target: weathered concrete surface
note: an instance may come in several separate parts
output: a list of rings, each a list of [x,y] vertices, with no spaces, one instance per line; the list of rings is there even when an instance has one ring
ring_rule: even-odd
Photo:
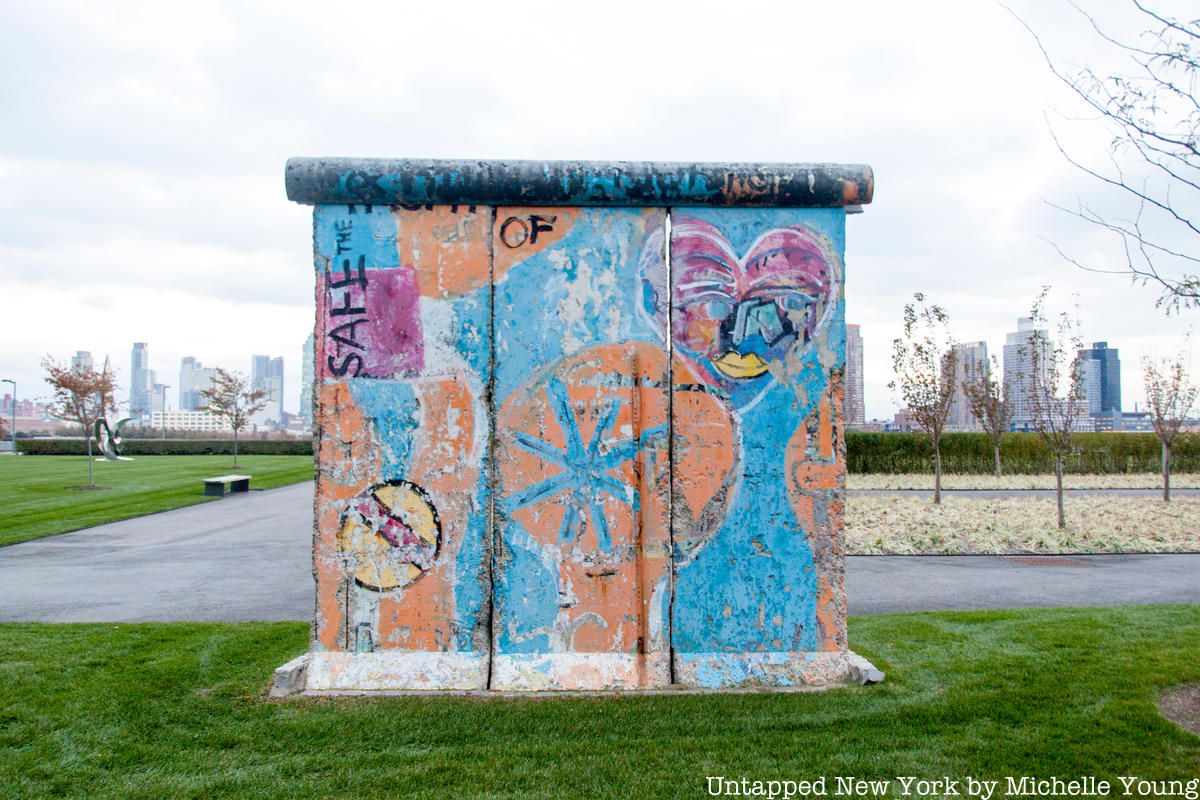
[[[624,690],[679,685],[707,688],[837,683],[852,678],[846,636],[843,541],[845,451],[841,420],[845,330],[842,262],[847,207],[871,201],[872,171],[863,166],[299,159],[286,167],[289,198],[313,204],[316,281],[315,403],[317,471],[313,550],[318,603],[305,681],[307,690]]]
[[[936,610],[962,610],[1018,607],[1095,606],[1158,603],[1200,603],[1200,554],[1070,555],[1066,557],[1088,566],[1025,566],[997,556],[863,556],[848,558],[847,591],[851,614]]]
[[[277,698],[291,696],[304,691],[306,679],[309,654],[305,654],[295,658],[276,669],[273,676],[269,691],[270,697]]]
[[[217,501],[0,548],[0,621],[92,622],[293,620],[310,618],[314,607],[311,549],[313,483],[307,482],[274,490],[233,495]]]
[[[309,689],[349,689],[383,685],[420,689],[470,689],[486,687],[489,643],[490,533],[487,527],[491,411],[486,397],[491,371],[492,208],[443,206],[424,208],[321,206],[314,211],[315,266],[317,271],[315,384],[317,475],[313,553],[317,582],[317,609],[306,681]]]
[[[647,314],[641,289],[645,268],[658,287],[666,283],[656,266],[665,264],[664,211],[640,208],[501,208],[497,212],[495,285],[496,507],[497,538],[491,688],[503,690],[650,688],[670,684],[669,633],[666,606],[669,589],[669,436],[666,320]],[[541,232],[536,244],[525,237],[523,225]]]
[[[674,416],[673,521],[677,573],[672,631],[677,682],[704,687],[761,686],[835,682],[848,676],[843,548],[845,460],[840,379],[845,355],[844,298],[842,288],[845,212],[841,209],[721,209],[680,209],[671,213],[671,294]]]
[[[286,163],[285,180],[288,199],[306,204],[493,205],[545,206],[683,206],[692,205],[743,206],[837,207],[871,203],[874,182],[871,167],[864,165],[776,163],[726,163],[432,160],[360,158],[293,158]]]
[[[649,688],[677,683],[707,687],[825,684],[848,677],[842,549],[844,450],[840,421],[844,331],[842,284],[845,208],[692,208],[674,212],[652,207],[318,205],[314,213],[317,288],[315,396],[317,440],[316,530],[313,547],[318,601],[306,681],[308,690],[411,689],[587,690]],[[668,282],[667,232],[677,268]]]

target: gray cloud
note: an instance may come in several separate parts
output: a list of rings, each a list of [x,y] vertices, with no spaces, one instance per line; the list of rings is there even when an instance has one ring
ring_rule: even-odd
[[[1093,334],[1132,351],[1177,335],[1188,324],[1153,310],[1154,292],[1079,271],[1060,260],[1040,236],[1084,254],[1111,257],[1111,244],[1042,202],[1095,196],[1095,186],[1063,164],[1045,130],[1044,109],[1070,109],[1070,100],[1046,72],[1026,34],[997,4],[976,0],[954,4],[878,2],[838,6],[691,3],[686,11],[644,3],[610,3],[602,11],[545,2],[513,8],[490,3],[329,5],[325,4],[40,4],[9,11],[0,70],[7,122],[0,132],[0,284],[35,305],[56,309],[50,323],[24,312],[0,316],[4,347],[0,371],[35,386],[41,353],[91,349],[123,364],[133,338],[151,341],[153,365],[170,375],[184,353],[242,368],[251,352],[275,352],[288,358],[288,408],[296,408],[300,345],[308,331],[312,286],[309,212],[283,198],[282,166],[290,155],[396,155],[458,157],[865,161],[877,169],[877,202],[848,225],[848,305],[850,320],[863,322],[867,348],[868,414],[889,414],[889,344],[899,327],[900,307],[913,290],[925,290],[949,307],[965,338],[987,338],[995,350],[1043,282],[1077,291]],[[1084,58],[1080,21],[1068,5],[1026,2],[1013,7],[1077,59]],[[1084,126],[1071,126],[1067,140],[1087,153],[1103,153],[1105,142]],[[1120,19],[1121,3],[1097,5]]]

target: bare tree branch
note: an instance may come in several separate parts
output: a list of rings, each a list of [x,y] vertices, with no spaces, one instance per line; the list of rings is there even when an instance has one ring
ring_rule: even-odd
[[[1082,173],[1137,205],[1136,224],[1094,211],[1081,202],[1075,210],[1051,203],[1053,207],[1116,235],[1126,260],[1123,269],[1104,269],[1067,254],[1057,245],[1054,249],[1069,262],[1088,271],[1128,274],[1137,282],[1154,284],[1162,290],[1156,305],[1168,313],[1200,306],[1200,279],[1187,268],[1200,262],[1200,225],[1195,210],[1200,207],[1200,103],[1196,91],[1200,76],[1196,44],[1200,39],[1200,20],[1179,21],[1153,8],[1144,0],[1130,0],[1148,26],[1136,38],[1114,34],[1085,7],[1085,0],[1065,0],[1088,24],[1099,46],[1126,56],[1132,66],[1124,72],[1102,75],[1089,66],[1069,69],[1061,66],[1034,27],[1001,3],[1030,36],[1049,70],[1109,134],[1109,166],[1099,167],[1088,164],[1068,151],[1047,115],[1049,134],[1064,160]],[[1152,212],[1147,228],[1141,224],[1145,212]],[[1187,244],[1176,243],[1181,236]]]

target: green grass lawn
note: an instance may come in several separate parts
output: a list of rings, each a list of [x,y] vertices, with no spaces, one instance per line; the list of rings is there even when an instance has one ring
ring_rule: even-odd
[[[95,462],[95,481],[102,491],[83,491],[78,488],[87,484],[87,457],[66,456],[29,456],[0,458],[0,507],[5,511],[0,518],[0,546],[212,500],[204,496],[200,478],[233,473],[231,455],[207,456],[140,456],[131,461]],[[310,456],[249,456],[240,456],[236,473],[252,475],[251,489],[268,489],[312,479],[314,462]]]
[[[1200,605],[869,616],[851,620],[851,644],[888,672],[885,684],[823,693],[571,699],[398,698],[262,700],[271,669],[306,649],[307,624],[0,625],[0,797],[421,797],[425,798],[704,797],[706,775],[767,780],[817,778],[836,775],[892,779],[898,775],[998,778],[1007,775],[1188,778],[1200,771],[1200,740],[1158,716],[1154,700],[1163,688],[1200,679]]]

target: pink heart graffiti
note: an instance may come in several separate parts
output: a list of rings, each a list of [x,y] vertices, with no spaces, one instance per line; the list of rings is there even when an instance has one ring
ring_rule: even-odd
[[[762,234],[740,258],[725,235],[712,224],[681,214],[673,220],[671,250],[673,281],[673,340],[676,352],[695,368],[701,380],[726,392],[738,407],[760,394],[771,379],[772,365],[780,363],[793,348],[807,346],[832,314],[839,287],[828,244],[804,227],[777,228]]]

